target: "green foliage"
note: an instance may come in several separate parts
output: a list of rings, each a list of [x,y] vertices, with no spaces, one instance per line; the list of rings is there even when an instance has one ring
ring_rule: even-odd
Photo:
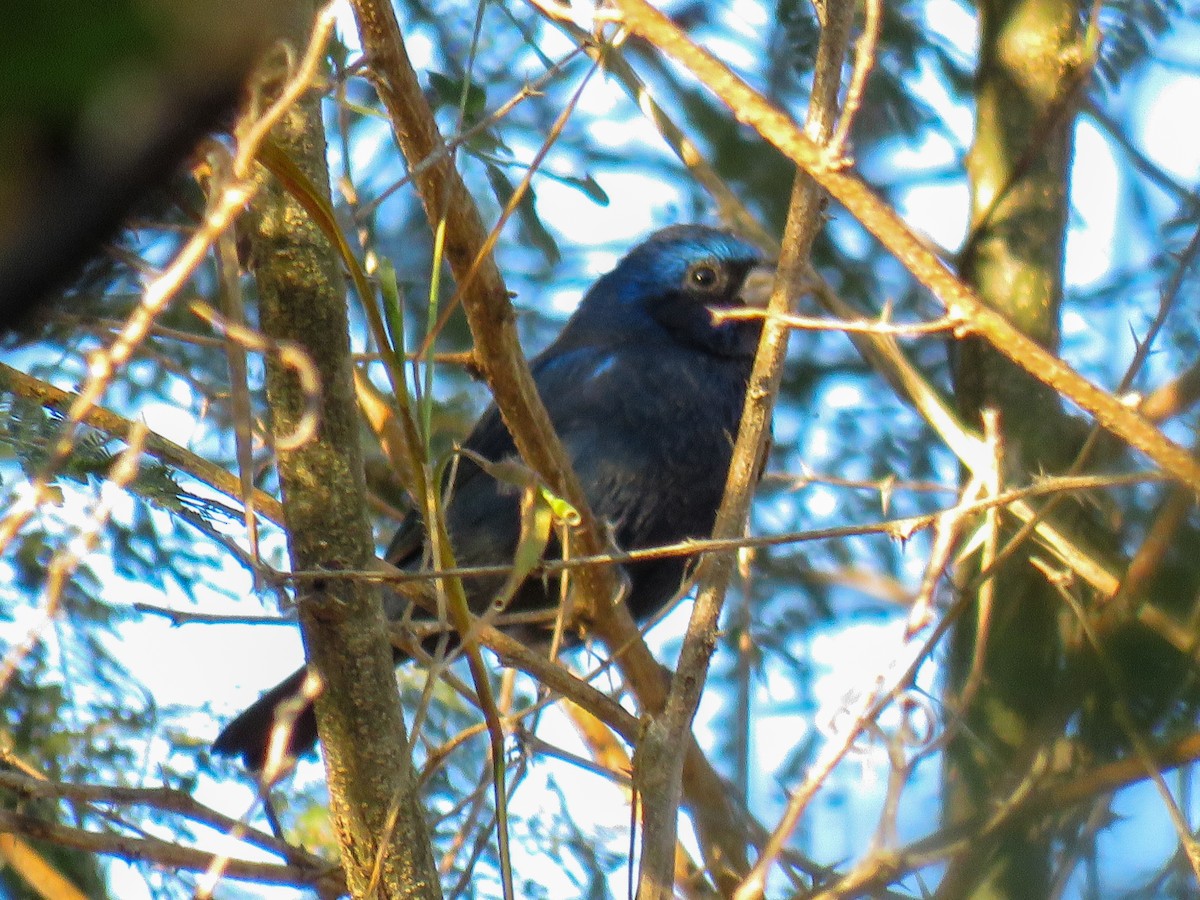
[[[1156,42],[1171,31],[1177,22],[1188,14],[1187,5],[1179,0],[1114,0],[1101,8],[1100,27],[1103,39],[1097,65],[1097,70],[1106,89],[1116,89],[1123,77],[1135,67],[1146,65]]]

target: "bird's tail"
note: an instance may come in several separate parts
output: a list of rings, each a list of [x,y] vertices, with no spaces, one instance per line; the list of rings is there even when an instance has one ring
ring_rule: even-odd
[[[241,756],[244,764],[250,770],[259,771],[264,767],[273,729],[276,725],[278,708],[283,703],[300,698],[302,685],[306,676],[306,669],[302,668],[267,692],[230,722],[220,733],[212,745],[213,753],[226,756]],[[311,750],[318,741],[314,709],[311,701],[306,703],[291,725],[287,749],[290,756],[299,756]]]

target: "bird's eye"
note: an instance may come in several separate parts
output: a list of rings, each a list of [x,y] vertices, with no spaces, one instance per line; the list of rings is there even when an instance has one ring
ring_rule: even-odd
[[[710,290],[716,286],[720,280],[718,271],[712,264],[702,263],[690,268],[688,274],[688,282],[690,286],[704,290]]]

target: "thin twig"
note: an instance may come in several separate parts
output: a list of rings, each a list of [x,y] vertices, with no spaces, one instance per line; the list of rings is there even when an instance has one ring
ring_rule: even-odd
[[[769,310],[749,308],[735,308],[712,312],[714,321],[760,319],[773,321],[792,329],[815,331],[837,331],[852,333],[912,337],[951,332],[956,337],[965,336],[969,331],[968,323],[955,315],[950,314],[928,322],[894,323],[882,319],[878,321],[858,320],[851,321],[773,312]]]
[[[854,63],[841,114],[834,132],[827,145],[827,152],[832,160],[840,161],[844,159],[851,129],[865,93],[867,82],[876,60],[876,49],[881,31],[882,15],[882,0],[864,0],[865,18],[863,31],[855,45]]]

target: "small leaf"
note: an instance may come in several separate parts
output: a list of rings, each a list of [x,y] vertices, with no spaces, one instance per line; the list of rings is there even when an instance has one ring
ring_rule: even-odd
[[[463,79],[451,77],[436,71],[429,71],[429,81],[434,97],[436,108],[447,107],[458,110],[462,101],[464,84]],[[478,121],[486,114],[486,89],[472,80],[467,87],[466,101],[463,110],[463,120],[468,125]]]
[[[562,176],[561,181],[578,189],[600,206],[607,207],[610,203],[609,196],[592,175],[588,175],[582,179],[570,176]]]
[[[534,192],[530,186],[525,192],[518,203],[516,212],[529,238],[542,252],[550,263],[557,263],[561,256],[553,237],[541,222],[536,210]],[[487,172],[493,191],[501,205],[506,208],[510,205],[515,189],[503,171],[493,164],[487,164]]]
[[[551,526],[554,517],[546,498],[545,492],[530,484],[523,493],[520,508],[520,535],[513,559],[512,569],[504,585],[493,598],[493,608],[504,609],[529,575],[542,559],[549,540]]]

